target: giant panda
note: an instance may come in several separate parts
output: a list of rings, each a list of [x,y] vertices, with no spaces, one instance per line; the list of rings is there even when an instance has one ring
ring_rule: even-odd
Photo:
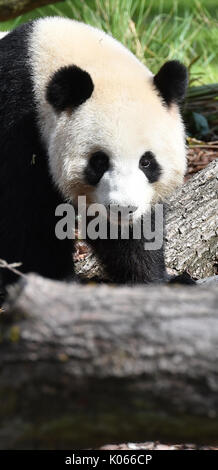
[[[120,43],[109,35],[87,24],[60,17],[50,17],[36,20],[18,27],[0,39],[0,257],[9,263],[22,262],[21,271],[38,273],[43,276],[61,280],[73,277],[72,240],[60,240],[55,236],[56,207],[67,200],[74,205],[79,195],[87,195],[87,204],[96,203],[134,207],[139,220],[148,206],[162,200],[182,183],[186,165],[185,133],[179,106],[184,97],[187,84],[187,72],[185,66],[177,61],[166,62],[155,75]],[[119,239],[88,240],[112,281],[116,283],[137,283],[160,282],[166,279],[163,248],[151,251],[145,250],[143,238],[125,240]],[[14,281],[14,274],[7,270],[1,270],[4,285]]]

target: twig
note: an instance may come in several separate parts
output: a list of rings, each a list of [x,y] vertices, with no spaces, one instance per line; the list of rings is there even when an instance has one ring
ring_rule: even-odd
[[[15,268],[22,266],[21,265],[23,264],[20,262],[8,263],[4,260],[2,259],[0,259],[0,269],[3,268],[9,269],[11,271],[20,276],[25,277],[27,276]]]
[[[189,148],[198,148],[207,149],[218,150],[218,145],[206,144],[191,144],[190,143]]]

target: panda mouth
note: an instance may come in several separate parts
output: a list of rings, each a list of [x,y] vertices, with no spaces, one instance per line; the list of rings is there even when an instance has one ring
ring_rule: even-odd
[[[134,215],[136,208],[133,209],[128,207],[121,207],[118,205],[110,205],[106,207],[107,211],[107,220],[112,224],[118,224],[119,226],[124,225],[133,225]]]

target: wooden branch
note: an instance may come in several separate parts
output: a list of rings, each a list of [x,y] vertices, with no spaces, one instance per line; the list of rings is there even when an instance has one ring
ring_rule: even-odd
[[[0,0],[0,21],[4,21],[8,20],[25,13],[36,8],[55,3],[59,1],[64,1],[62,0]]]
[[[95,447],[108,442],[145,440],[150,439],[181,440],[209,443],[217,441],[218,415],[218,315],[217,311],[218,297],[217,287],[213,284],[194,286],[145,286],[132,288],[101,285],[85,286],[55,282],[30,274],[15,287],[11,288],[6,311],[1,316],[0,367],[0,395],[1,399],[0,448],[79,448]]]

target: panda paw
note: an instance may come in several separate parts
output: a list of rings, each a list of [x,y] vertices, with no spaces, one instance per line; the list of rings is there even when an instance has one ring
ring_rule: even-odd
[[[172,276],[168,279],[168,283],[172,284],[176,284],[191,285],[195,285],[196,283],[196,282],[186,271],[179,275]]]

